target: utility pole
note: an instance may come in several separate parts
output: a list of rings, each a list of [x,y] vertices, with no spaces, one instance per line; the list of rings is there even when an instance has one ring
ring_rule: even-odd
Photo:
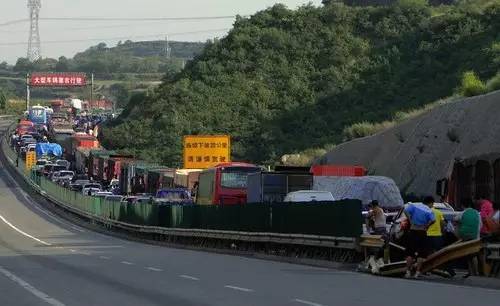
[[[28,4],[27,6],[29,11],[30,21],[30,31],[28,44],[27,57],[31,62],[38,61],[41,57],[41,46],[39,30],[39,15],[41,7],[41,0],[28,0]]]

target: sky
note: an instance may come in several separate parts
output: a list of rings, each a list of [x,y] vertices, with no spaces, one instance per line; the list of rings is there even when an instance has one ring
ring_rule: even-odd
[[[110,46],[114,46],[120,40],[125,40],[129,39],[134,41],[164,39],[168,35],[170,40],[185,41],[203,41],[217,37],[223,37],[232,26],[234,18],[212,20],[152,21],[75,21],[70,18],[94,17],[113,18],[160,18],[183,17],[199,17],[249,15],[278,3],[282,3],[291,8],[296,8],[301,5],[309,3],[320,6],[321,0],[185,0],[178,1],[170,0],[41,0],[42,6],[40,13],[40,18],[69,18],[69,20],[40,20],[40,33],[42,44],[42,56],[56,58],[63,56],[71,57],[76,53],[100,42],[105,42]],[[27,0],[0,0],[0,62],[6,61],[12,64],[20,57],[26,57],[29,32],[29,22],[21,22],[8,25],[3,25],[9,22],[28,18]]]

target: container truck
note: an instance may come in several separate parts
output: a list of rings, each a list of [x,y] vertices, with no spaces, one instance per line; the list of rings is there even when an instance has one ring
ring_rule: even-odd
[[[281,172],[263,172],[249,173],[247,181],[248,190],[247,193],[247,199],[248,203],[278,203],[283,202],[288,193],[298,191],[307,190],[311,190],[313,185],[313,177],[311,173],[299,172]]]

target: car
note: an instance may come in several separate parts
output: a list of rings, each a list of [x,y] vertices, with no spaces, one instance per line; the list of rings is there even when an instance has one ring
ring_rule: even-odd
[[[114,195],[111,192],[107,191],[99,191],[101,192],[97,192],[92,196],[99,198],[105,199],[107,196]]]
[[[49,160],[45,159],[38,159],[35,165],[35,170],[38,171],[42,171],[45,165],[49,164],[50,162]]]
[[[75,181],[70,184],[70,190],[74,191],[81,192],[83,188],[83,186],[89,183],[91,181],[83,179],[85,180],[82,180],[80,179]]]
[[[150,203],[152,199],[151,197],[137,196],[126,196],[128,197],[124,197],[121,202],[124,203],[134,204],[141,203]]]
[[[106,202],[107,201],[114,202],[121,202],[123,200],[124,196],[118,195],[109,195],[105,197]]]
[[[88,195],[92,196],[97,193],[102,191],[102,186],[98,183],[91,182],[84,185],[83,184],[82,190],[82,194],[84,195]]]
[[[49,180],[52,173],[64,170],[66,170],[65,167],[50,163],[45,165],[42,171],[43,175],[49,178]]]
[[[191,196],[191,194],[187,188],[172,188],[170,189],[163,189],[159,190],[156,194],[156,198],[158,203],[170,203],[189,204],[193,204],[193,200]]]
[[[65,170],[69,170],[70,166],[70,162],[66,160],[65,160],[60,159],[55,161],[55,164],[62,166],[63,166],[67,169]]]
[[[74,171],[62,170],[60,171],[52,173],[51,180],[57,183],[61,182],[62,181],[71,181],[74,175]]]
[[[72,180],[72,183],[76,182],[78,180],[84,180],[88,182],[89,180],[89,179],[88,175],[84,174],[75,174]]]
[[[302,191],[297,191],[288,193],[285,198],[283,202],[324,202],[335,201],[335,200],[331,192],[327,191],[304,190],[300,190]]]

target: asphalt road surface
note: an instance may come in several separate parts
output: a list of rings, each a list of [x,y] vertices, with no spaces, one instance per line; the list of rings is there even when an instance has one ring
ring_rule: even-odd
[[[22,191],[6,172],[4,166],[0,164],[0,305],[172,305],[176,306],[189,305],[311,305],[371,306],[450,305],[497,305],[500,300],[500,291],[494,290],[412,280],[385,278],[350,272],[274,262],[249,258],[170,248],[132,242],[92,232],[74,225],[52,214]]]

